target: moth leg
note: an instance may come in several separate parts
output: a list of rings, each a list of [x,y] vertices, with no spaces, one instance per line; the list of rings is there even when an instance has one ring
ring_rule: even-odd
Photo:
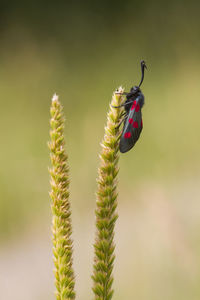
[[[119,128],[123,122],[127,119],[128,115],[128,114],[125,113],[125,117],[121,119],[120,123],[115,127],[115,129],[119,129]]]
[[[133,101],[132,99],[131,101],[127,102],[124,103],[119,106],[111,106],[114,108],[118,108],[123,107],[134,102]]]
[[[127,92],[122,92],[124,93],[119,92],[115,92],[115,94],[126,95],[130,94]]]
[[[122,116],[122,117],[126,115],[127,113],[128,112],[124,111],[121,116]]]

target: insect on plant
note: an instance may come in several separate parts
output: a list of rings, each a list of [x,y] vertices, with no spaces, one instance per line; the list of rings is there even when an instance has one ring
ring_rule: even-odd
[[[140,88],[144,78],[144,73],[145,67],[147,70],[147,68],[145,63],[143,59],[141,62],[141,69],[142,73],[141,80],[139,84],[139,86],[135,86],[130,89],[130,92],[125,92],[121,94],[126,95],[126,100],[122,105],[118,106],[112,106],[116,108],[122,107],[126,108],[123,114],[123,118],[119,125],[119,127],[123,121],[124,123],[121,138],[120,137],[119,149],[121,153],[124,153],[130,150],[135,144],[139,138],[143,127],[142,116],[141,110],[144,104],[144,96]]]

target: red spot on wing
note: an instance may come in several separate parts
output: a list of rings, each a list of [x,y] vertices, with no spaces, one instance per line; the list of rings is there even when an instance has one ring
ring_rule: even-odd
[[[138,103],[135,108],[135,110],[137,113],[140,109],[140,105]]]
[[[133,128],[138,128],[138,122],[134,121],[136,122],[133,122]]]
[[[132,105],[131,110],[135,109],[136,105],[136,101],[135,99]]]
[[[128,120],[131,125],[133,122],[133,118],[129,118],[129,120]]]
[[[129,132],[127,132],[124,134],[124,138],[130,138],[131,137],[131,133]]]

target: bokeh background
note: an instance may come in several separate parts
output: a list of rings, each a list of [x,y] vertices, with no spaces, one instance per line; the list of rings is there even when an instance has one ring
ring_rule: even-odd
[[[48,168],[50,164],[47,143],[49,139],[49,109],[52,96],[56,91],[60,97],[66,118],[66,147],[70,162],[74,252],[77,299],[92,299],[91,280],[93,257],[95,193],[99,151],[106,121],[106,114],[113,91],[121,85],[127,90],[140,81],[140,60],[144,58],[148,67],[142,88],[146,101],[143,111],[144,130],[134,149],[120,157],[118,221],[116,227],[116,257],[114,273],[114,300],[130,299],[151,300],[193,300],[200,299],[200,152],[200,100],[200,36],[199,1],[105,1],[12,1],[0,1],[0,81],[1,105],[0,130],[1,134],[0,177],[0,287],[2,300],[54,300],[54,285],[51,243],[51,221]]]

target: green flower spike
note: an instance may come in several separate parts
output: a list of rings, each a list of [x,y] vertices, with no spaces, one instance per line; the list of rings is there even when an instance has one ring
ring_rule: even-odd
[[[51,115],[50,125],[51,127],[50,134],[51,140],[49,144],[52,167],[49,171],[51,176],[51,190],[50,195],[52,200],[51,205],[53,218],[52,222],[53,240],[53,249],[55,269],[55,283],[57,291],[56,296],[57,300],[75,299],[74,284],[74,272],[72,266],[72,242],[71,235],[72,231],[70,206],[69,199],[69,174],[68,159],[64,149],[64,121],[62,111],[62,107],[58,99],[58,96],[55,94],[52,99],[51,107],[50,111]]]
[[[119,106],[124,100],[120,93],[123,93],[123,89],[119,88],[113,95],[109,111],[107,117],[107,125],[105,128],[105,133],[103,141],[101,145],[102,147],[102,152],[100,156],[101,164],[98,172],[99,176],[97,181],[98,185],[96,206],[96,239],[94,244],[95,254],[92,280],[93,278],[93,284],[94,300],[111,300],[113,293],[112,285],[113,281],[112,271],[115,257],[114,252],[115,245],[114,244],[114,227],[118,216],[116,212],[117,202],[117,181],[116,177],[118,173],[118,161],[119,157],[118,155],[120,132],[118,125],[122,116],[123,108],[115,108],[111,106]]]

